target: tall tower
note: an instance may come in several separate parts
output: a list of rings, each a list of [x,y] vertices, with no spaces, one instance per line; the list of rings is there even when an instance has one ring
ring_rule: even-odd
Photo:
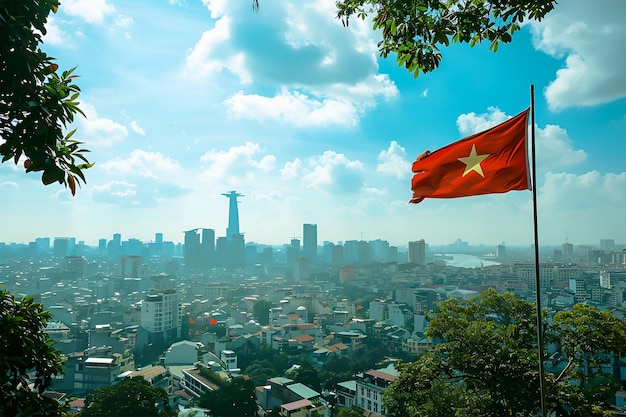
[[[409,262],[414,263],[420,265],[426,265],[426,242],[422,239],[417,241],[410,241],[408,247]]]
[[[239,229],[239,223],[238,206],[237,197],[244,196],[243,194],[238,193],[235,191],[230,191],[221,195],[229,198],[229,216],[228,227],[226,232],[226,236],[228,240],[232,240],[233,236],[240,234]]]
[[[302,256],[309,260],[310,264],[315,264],[317,257],[317,224],[303,224],[303,241]]]

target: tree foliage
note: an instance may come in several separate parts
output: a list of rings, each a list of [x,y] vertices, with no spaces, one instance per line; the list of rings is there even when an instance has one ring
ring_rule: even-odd
[[[42,304],[34,302],[32,297],[17,299],[4,289],[0,294],[0,399],[0,415],[7,416],[54,416],[63,415],[63,410],[55,400],[43,397],[42,393],[50,386],[52,378],[55,374],[61,374],[63,370],[60,352],[52,347],[54,343],[44,331],[51,318],[51,313],[43,310]],[[29,389],[29,373],[34,373],[34,390]]]
[[[398,65],[403,66],[416,77],[421,72],[426,73],[438,68],[442,57],[441,48],[452,43],[467,43],[474,46],[484,41],[489,41],[491,51],[497,52],[500,43],[510,42],[514,33],[520,29],[520,24],[526,19],[540,20],[555,7],[556,0],[411,0],[337,0],[337,16],[346,27],[353,16],[364,19],[369,15],[373,15],[373,30],[382,30],[382,39],[378,44],[380,55],[384,58],[395,52]]]
[[[256,403],[255,387],[252,381],[242,377],[234,378],[230,383],[229,383],[217,390],[204,392],[199,401],[200,406],[206,408],[210,409],[213,416],[228,417],[256,417],[258,414],[258,407]]]
[[[72,139],[73,131],[65,135],[63,130],[73,122],[76,113],[84,115],[78,106],[79,88],[75,83],[74,69],[58,72],[56,61],[41,50],[42,37],[47,33],[45,25],[50,12],[56,12],[59,6],[59,0],[26,0],[22,1],[0,1],[0,155],[3,162],[11,160],[17,165],[23,156],[25,172],[41,172],[42,182],[46,185],[56,182],[67,186],[74,195],[81,180],[85,183],[84,170],[92,166],[83,154],[89,151],[81,147],[82,143]]]
[[[255,318],[256,318],[260,325],[264,326],[269,324],[270,309],[275,305],[271,301],[265,300],[258,300],[253,306],[253,313]]]
[[[398,364],[399,377],[385,393],[384,401],[390,417],[435,416],[520,416],[537,415],[540,409],[538,357],[536,342],[536,313],[534,304],[517,298],[511,293],[498,294],[493,290],[487,290],[469,301],[453,298],[440,303],[440,311],[432,316],[426,335],[437,342],[434,348],[414,362]],[[551,416],[599,416],[610,415],[611,409],[607,399],[614,395],[615,389],[611,365],[615,355],[622,355],[626,350],[626,324],[609,312],[602,312],[589,305],[577,305],[572,310],[555,314],[551,324],[544,323],[546,340],[554,343],[561,349],[554,357],[561,357],[562,361],[546,363],[545,374],[547,396],[546,405]]]
[[[85,402],[85,409],[80,413],[80,417],[114,417],[123,416],[146,417],[175,417],[178,413],[169,407],[167,393],[163,388],[153,386],[141,376],[123,380],[113,385],[101,388],[87,395]]]

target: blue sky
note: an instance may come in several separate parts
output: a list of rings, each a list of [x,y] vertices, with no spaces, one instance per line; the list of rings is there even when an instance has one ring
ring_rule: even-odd
[[[473,244],[531,245],[532,239],[532,199],[529,191],[454,199],[428,199],[417,205],[409,205],[412,160],[426,149],[433,150],[502,121],[529,106],[531,84],[535,85],[540,244],[558,245],[567,239],[573,244],[596,244],[605,237],[626,244],[626,112],[625,1],[605,0],[601,6],[585,0],[564,0],[540,23],[530,23],[494,55],[487,46],[456,45],[446,49],[439,70],[416,78],[397,66],[394,57],[380,59],[375,45],[380,35],[371,30],[371,22],[353,19],[347,29],[335,18],[334,0],[262,0],[260,13],[253,13],[250,0],[65,0],[49,22],[44,48],[64,70],[78,65],[82,107],[88,117],[77,120],[77,137],[92,151],[89,157],[95,164],[75,197],[57,185],[43,187],[37,174],[24,174],[22,168],[8,163],[0,165],[0,187],[4,199],[0,241],[27,242],[41,236],[74,236],[90,245],[117,232],[149,242],[161,231],[165,240],[182,241],[183,231],[198,227],[213,228],[218,236],[226,235],[228,200],[220,194],[233,189],[245,195],[240,200],[241,229],[249,241],[278,244],[302,235],[302,223],[318,223],[318,240],[385,239],[398,246],[419,238],[434,246],[462,239]]]

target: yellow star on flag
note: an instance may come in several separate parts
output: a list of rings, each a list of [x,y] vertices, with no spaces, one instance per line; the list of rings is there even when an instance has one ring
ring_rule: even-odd
[[[478,155],[476,151],[475,145],[473,145],[469,156],[457,159],[462,162],[466,165],[464,172],[461,177],[463,177],[472,171],[476,172],[484,178],[484,174],[480,165],[483,160],[487,158],[491,154]]]

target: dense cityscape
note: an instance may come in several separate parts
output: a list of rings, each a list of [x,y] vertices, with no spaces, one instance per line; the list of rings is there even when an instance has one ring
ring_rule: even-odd
[[[169,405],[182,413],[203,410],[198,401],[205,392],[220,389],[214,374],[228,380],[243,375],[255,384],[255,400],[260,414],[298,416],[315,411],[321,416],[336,415],[338,409],[356,407],[373,415],[384,415],[383,392],[399,376],[393,365],[397,359],[410,360],[433,348],[433,341],[425,337],[429,312],[435,310],[439,302],[451,298],[471,299],[490,287],[533,302],[535,298],[535,269],[531,248],[508,250],[503,243],[495,247],[471,246],[460,239],[446,247],[431,248],[420,238],[399,249],[382,240],[317,243],[317,224],[303,224],[302,243],[295,237],[281,248],[247,243],[239,229],[238,192],[224,193],[230,200],[226,236],[216,238],[214,229],[198,228],[184,232],[184,243],[167,242],[159,232],[153,242],[145,243],[133,238],[124,241],[119,233],[110,240],[102,239],[95,248],[73,238],[39,238],[28,244],[0,244],[0,280],[3,288],[15,294],[32,296],[54,315],[45,330],[65,358],[64,373],[53,379],[50,394],[67,400],[71,411],[81,411],[86,395],[138,375],[167,392]],[[560,249],[543,249],[540,273],[542,303],[552,314],[580,303],[590,303],[624,317],[624,290],[626,286],[626,250],[611,239],[602,239],[597,247],[564,243]],[[280,370],[258,364],[275,354],[284,354],[284,365]],[[346,359],[362,368],[333,373],[329,370]],[[312,380],[297,377],[310,367],[317,377]],[[625,391],[617,391],[617,407],[624,407]]]

